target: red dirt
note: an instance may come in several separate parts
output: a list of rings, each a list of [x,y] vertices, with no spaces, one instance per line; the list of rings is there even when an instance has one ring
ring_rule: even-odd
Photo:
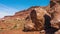
[[[21,30],[10,30],[6,31],[0,32],[0,34],[40,34],[40,32],[24,32]]]

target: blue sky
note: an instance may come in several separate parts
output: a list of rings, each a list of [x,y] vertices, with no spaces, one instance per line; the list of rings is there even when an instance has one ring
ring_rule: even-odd
[[[49,3],[50,0],[0,0],[0,18],[5,16],[8,15],[13,15],[15,12],[26,9],[32,6],[45,6],[49,5],[50,1]]]

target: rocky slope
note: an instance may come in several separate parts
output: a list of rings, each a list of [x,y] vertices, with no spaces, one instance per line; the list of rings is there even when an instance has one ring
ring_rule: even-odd
[[[28,31],[29,30],[30,33],[32,34],[32,32],[30,32],[30,31],[36,31],[37,34],[39,34],[40,32],[41,31],[41,33],[46,31],[44,31],[44,24],[45,22],[44,21],[45,21],[45,19],[44,16],[45,14],[47,15],[50,16],[49,13],[47,12],[46,9],[44,9],[45,7],[35,6],[30,8],[26,10],[20,11],[15,13],[15,15],[12,16],[6,16],[0,20],[0,31],[2,31],[0,32],[1,33],[3,34],[2,32],[4,32],[4,31],[10,31],[10,30],[13,30],[14,31],[14,30],[17,30],[20,31],[21,30],[21,31]],[[37,32],[38,31],[38,33]],[[42,31],[41,30],[42,30]],[[23,33],[23,32],[22,32]],[[34,33],[34,32],[33,33]],[[4,33],[5,34],[5,33]],[[8,33],[9,34],[9,33]]]
[[[12,16],[5,16],[4,18],[0,19],[0,34],[56,34],[60,34],[60,20],[59,22],[60,18],[60,2],[59,4],[60,0],[51,0],[50,3],[50,5],[45,7],[35,6],[31,7],[26,10],[24,10],[17,12]],[[9,33],[7,33],[7,32],[8,32]],[[15,33],[15,32],[16,32],[17,33]]]

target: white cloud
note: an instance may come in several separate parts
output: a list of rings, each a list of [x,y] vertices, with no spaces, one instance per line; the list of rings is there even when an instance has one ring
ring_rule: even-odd
[[[16,12],[20,10],[14,9],[16,8],[9,7],[3,4],[0,4],[0,18],[1,18],[7,15],[12,15]]]
[[[0,12],[0,18],[4,17],[4,16],[8,15],[8,13],[2,12]]]

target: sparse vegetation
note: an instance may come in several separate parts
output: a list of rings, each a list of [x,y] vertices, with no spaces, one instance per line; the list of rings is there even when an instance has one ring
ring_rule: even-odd
[[[23,29],[25,21],[24,19],[7,19],[9,20],[4,20],[3,22],[7,27],[7,29]]]

